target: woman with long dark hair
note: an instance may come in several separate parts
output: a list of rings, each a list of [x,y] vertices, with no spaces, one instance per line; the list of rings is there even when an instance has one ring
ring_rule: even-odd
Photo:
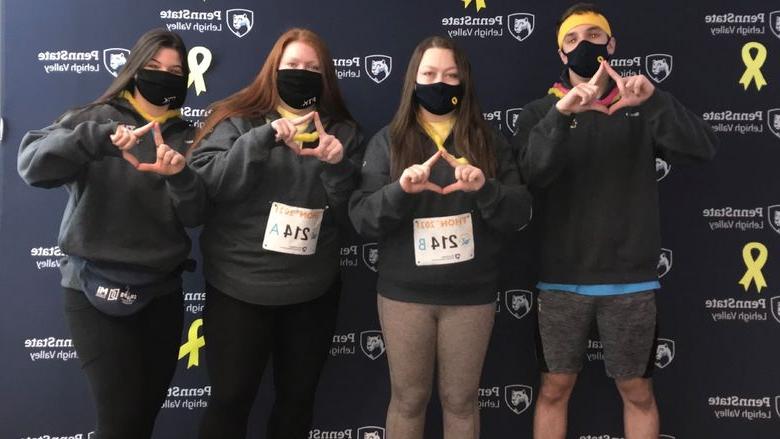
[[[386,422],[387,436],[393,439],[422,439],[426,409],[433,384],[434,366],[438,366],[438,386],[442,407],[445,439],[473,439],[479,436],[479,413],[477,395],[482,367],[493,325],[498,277],[498,257],[503,237],[525,225],[530,219],[530,195],[521,183],[506,141],[485,124],[477,100],[467,55],[449,39],[431,36],[414,49],[406,74],[399,107],[390,125],[378,132],[367,145],[360,188],[352,195],[349,214],[357,231],[366,238],[378,240],[380,257],[378,265],[378,310],[390,368],[391,396]]]
[[[206,194],[196,173],[186,166],[185,155],[194,132],[179,116],[179,108],[186,98],[188,70],[184,43],[178,35],[161,29],[144,33],[132,49],[124,67],[105,92],[92,104],[69,111],[49,127],[28,132],[22,141],[18,159],[18,172],[29,185],[47,188],[64,186],[70,194],[57,241],[66,256],[61,262],[66,317],[77,353],[90,385],[97,410],[96,434],[99,439],[149,438],[175,369],[183,321],[181,276],[190,250],[190,240],[184,228],[198,225]]]
[[[257,77],[248,86],[212,106],[212,111],[196,141],[191,163],[204,180],[211,201],[201,238],[207,294],[204,318],[207,363],[212,392],[201,426],[200,438],[244,438],[248,419],[269,355],[273,358],[275,400],[267,428],[267,439],[308,439],[315,392],[335,328],[340,291],[338,219],[346,220],[347,199],[355,186],[358,164],[362,155],[360,134],[341,98],[331,57],[321,37],[306,29],[291,29],[278,38]]]

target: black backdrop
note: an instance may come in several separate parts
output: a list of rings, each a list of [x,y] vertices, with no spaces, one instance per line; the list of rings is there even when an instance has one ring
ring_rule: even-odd
[[[122,55],[146,29],[163,26],[181,33],[190,48],[203,45],[214,55],[204,75],[206,90],[197,95],[194,84],[183,112],[186,118],[199,122],[208,104],[244,86],[256,73],[277,36],[291,26],[309,27],[322,35],[331,49],[349,106],[368,137],[386,123],[394,111],[408,57],[417,42],[430,34],[452,35],[470,54],[485,117],[509,136],[508,119],[527,102],[543,95],[560,71],[553,32],[555,21],[569,1],[524,2],[505,0],[368,1],[364,0],[317,1],[185,0],[106,2],[87,0],[9,0],[2,3],[2,115],[5,123],[0,172],[0,365],[0,438],[87,438],[94,420],[92,404],[63,320],[55,239],[66,197],[63,189],[44,191],[26,187],[16,173],[16,154],[23,132],[47,125],[66,109],[90,101],[106,88]],[[658,162],[664,253],[660,294],[660,345],[655,382],[665,438],[780,438],[780,302],[778,253],[780,178],[775,171],[780,155],[780,62],[780,4],[763,0],[674,2],[670,0],[641,2],[602,1],[618,42],[614,64],[621,73],[644,73],[714,125],[723,143],[715,161],[705,166],[669,169]],[[382,350],[369,350],[365,340],[379,328],[375,308],[375,246],[352,235],[344,241],[341,261],[346,281],[337,333],[321,384],[311,438],[360,438],[383,427],[389,388],[386,358]],[[481,384],[482,438],[529,437],[533,406],[511,401],[511,390],[522,390],[533,400],[539,385],[533,350],[534,313],[526,305],[535,303],[534,260],[527,252],[534,225],[519,233],[505,259],[505,278],[497,295],[497,320]],[[193,274],[186,279],[184,354],[158,421],[155,438],[192,438],[209,394],[198,325],[204,297],[202,277]],[[604,375],[597,335],[593,335],[584,372],[572,400],[569,438],[622,438],[620,397]],[[742,248],[751,241],[766,245],[768,259],[762,271],[769,286],[758,291],[754,282],[747,290],[738,283],[747,270]],[[768,84],[758,90],[754,81],[746,89],[738,82],[748,66],[759,62],[762,50],[741,54],[747,42],[759,42],[767,53],[761,71]],[[265,380],[252,418],[251,437],[261,437],[273,387]],[[441,437],[439,411],[432,403],[426,437]],[[371,72],[384,61],[391,74]]]

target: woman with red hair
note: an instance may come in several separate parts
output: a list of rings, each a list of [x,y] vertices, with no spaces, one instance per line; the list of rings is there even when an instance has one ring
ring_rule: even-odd
[[[212,106],[212,112],[197,137],[190,163],[204,180],[211,203],[201,237],[207,296],[204,317],[207,365],[213,393],[200,428],[200,438],[243,438],[246,434],[247,422],[269,355],[273,358],[275,400],[267,428],[267,438],[306,438],[310,428],[315,391],[335,329],[340,287],[338,224],[346,221],[346,203],[356,184],[358,164],[362,156],[360,132],[341,99],[331,56],[320,37],[307,29],[291,29],[276,41],[259,74],[250,85]]]

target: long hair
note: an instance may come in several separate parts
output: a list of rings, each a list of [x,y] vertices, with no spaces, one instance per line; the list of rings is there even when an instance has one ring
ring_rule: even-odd
[[[390,141],[391,175],[398,179],[406,167],[424,162],[428,158],[423,146],[427,136],[418,121],[418,105],[415,101],[414,94],[418,69],[424,53],[428,48],[439,48],[451,50],[453,54],[464,93],[463,97],[455,112],[456,119],[452,134],[457,153],[467,158],[471,164],[481,169],[486,177],[494,177],[496,170],[496,155],[494,147],[489,140],[491,137],[490,128],[484,120],[478,103],[472,78],[470,64],[465,54],[451,39],[435,36],[421,41],[412,54],[405,76],[399,107],[389,127]]]
[[[132,91],[134,86],[134,78],[137,72],[145,67],[151,58],[162,48],[170,48],[176,50],[179,54],[185,79],[189,74],[189,67],[187,61],[187,49],[182,39],[178,34],[162,29],[153,29],[143,34],[138,40],[132,49],[126,63],[113,81],[100,97],[95,100],[93,104],[104,103],[115,97],[124,90]]]
[[[320,64],[320,72],[323,78],[323,90],[321,98],[317,104],[317,108],[333,120],[353,120],[345,105],[339,89],[332,58],[327,47],[322,39],[315,33],[307,29],[294,28],[287,31],[278,38],[268,55],[260,71],[255,78],[249,85],[230,96],[211,105],[209,116],[195,138],[194,147],[221,122],[230,117],[261,117],[271,112],[281,103],[276,84],[277,74],[283,53],[288,44],[295,42],[301,42],[310,46],[317,54]]]

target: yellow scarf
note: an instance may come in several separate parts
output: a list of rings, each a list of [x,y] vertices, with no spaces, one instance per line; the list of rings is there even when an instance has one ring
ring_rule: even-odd
[[[297,125],[296,129],[298,133],[294,136],[294,140],[298,142],[313,142],[319,139],[319,133],[316,131],[309,133],[304,132],[308,126],[302,125]],[[301,116],[287,110],[280,106],[277,106],[276,111],[284,118],[290,120],[295,119]]]
[[[454,116],[439,122],[431,122],[422,120],[422,118],[418,118],[418,120],[428,136],[432,139],[437,148],[443,152],[447,152],[444,146],[445,141],[450,135],[455,124],[455,118]],[[468,160],[464,157],[455,159],[462,164],[469,164]]]
[[[160,116],[152,116],[140,106],[132,94],[128,91],[124,90],[118,96],[128,101],[134,110],[148,122],[157,122],[161,124],[174,117],[180,117],[180,110],[176,109],[169,110]]]

